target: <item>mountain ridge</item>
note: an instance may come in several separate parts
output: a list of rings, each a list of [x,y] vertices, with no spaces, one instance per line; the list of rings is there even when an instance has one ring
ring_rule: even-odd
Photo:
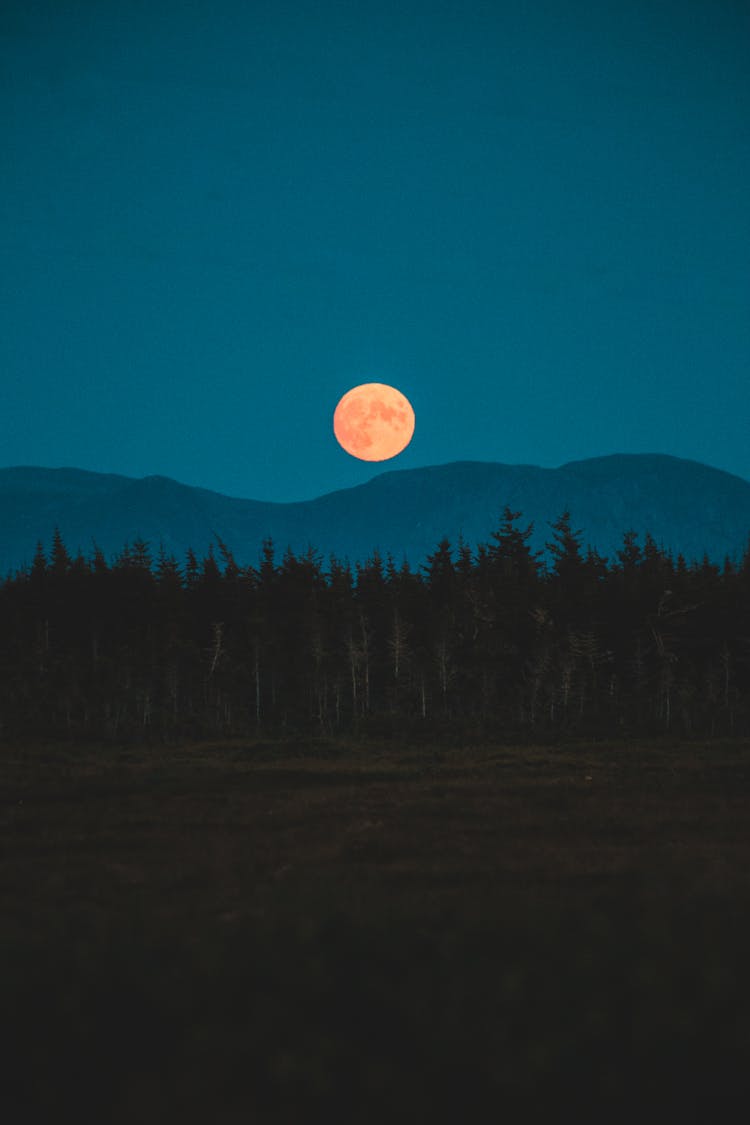
[[[524,526],[533,522],[532,547],[542,550],[551,533],[548,525],[567,508],[586,545],[609,557],[621,544],[624,531],[650,532],[664,548],[692,560],[706,554],[716,561],[742,557],[750,531],[750,481],[700,462],[661,454],[614,454],[569,462],[556,468],[483,461],[460,461],[420,468],[385,470],[362,484],[291,503],[245,499],[182,483],[157,473],[139,478],[67,467],[13,466],[0,470],[0,574],[29,564],[39,539],[47,549],[56,526],[71,552],[90,554],[95,543],[110,558],[136,538],[144,538],[156,552],[160,545],[181,560],[189,547],[201,556],[220,537],[242,565],[256,563],[264,538],[272,538],[279,552],[314,548],[324,555],[361,562],[375,551],[418,566],[444,536],[456,545],[460,537],[472,547],[488,539],[506,505],[521,512]]]

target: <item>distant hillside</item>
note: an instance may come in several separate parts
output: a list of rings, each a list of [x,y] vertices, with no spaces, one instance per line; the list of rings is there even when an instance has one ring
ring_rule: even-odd
[[[556,469],[477,462],[461,462],[426,468],[383,472],[367,483],[304,502],[284,504],[231,498],[155,475],[139,479],[67,469],[19,467],[0,470],[0,575],[31,561],[38,539],[48,547],[56,524],[70,550],[90,553],[95,541],[109,558],[138,536],[182,558],[190,546],[201,556],[218,537],[228,544],[240,564],[256,563],[263,538],[271,536],[281,554],[289,545],[297,552],[312,545],[323,554],[356,560],[366,558],[376,548],[400,561],[405,555],[413,565],[420,563],[444,535],[455,544],[461,535],[471,546],[490,537],[505,504],[522,511],[525,522],[535,521],[534,544],[539,549],[550,536],[549,524],[567,507],[586,541],[607,557],[619,547],[624,530],[650,531],[663,546],[692,560],[707,554],[714,560],[742,556],[750,531],[750,482],[696,462],[657,455],[616,455],[574,462]]]

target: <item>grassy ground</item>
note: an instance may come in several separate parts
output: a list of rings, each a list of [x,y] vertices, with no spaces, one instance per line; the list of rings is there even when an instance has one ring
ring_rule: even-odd
[[[334,743],[197,745],[177,749],[1,748],[0,753],[0,982],[10,1045],[3,1052],[0,1103],[13,1107],[8,1122],[55,1121],[72,1112],[81,1123],[254,1122],[518,1121],[546,1119],[728,1121],[733,1099],[747,1098],[750,1046],[750,747],[745,744],[428,749]]]

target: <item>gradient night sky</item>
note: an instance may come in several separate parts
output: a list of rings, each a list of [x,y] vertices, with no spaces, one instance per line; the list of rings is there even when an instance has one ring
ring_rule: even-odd
[[[750,478],[750,68],[750,4],[728,0],[566,0],[355,4],[158,0],[5,0],[0,13],[0,464],[66,465],[138,476],[157,473],[236,495],[273,500],[300,499],[361,482],[386,469],[474,459],[547,465],[612,452],[664,452],[700,460]],[[332,409],[349,386],[370,380],[393,383],[411,398],[418,419],[415,440],[403,456],[379,466],[356,462],[340,450],[331,432]]]

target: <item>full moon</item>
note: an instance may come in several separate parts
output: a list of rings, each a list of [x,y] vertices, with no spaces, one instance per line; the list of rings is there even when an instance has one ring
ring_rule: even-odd
[[[350,389],[340,400],[334,412],[333,425],[334,433],[340,445],[351,455],[364,461],[383,461],[394,457],[403,451],[412,439],[415,426],[415,415],[410,402],[400,391],[389,385],[378,383],[366,383]]]

